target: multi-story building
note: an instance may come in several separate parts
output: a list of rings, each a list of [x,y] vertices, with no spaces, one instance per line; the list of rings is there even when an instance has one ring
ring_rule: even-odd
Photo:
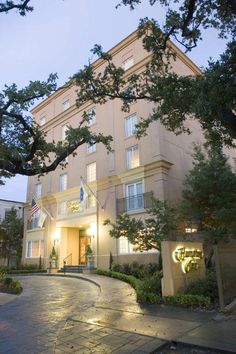
[[[41,255],[46,267],[54,244],[59,258],[59,266],[63,265],[63,259],[70,260],[72,264],[85,264],[86,260],[85,253],[86,245],[90,244],[96,256],[96,266],[106,268],[109,264],[110,251],[114,260],[120,263],[136,260],[143,262],[152,262],[158,260],[157,252],[138,253],[133,251],[132,245],[125,239],[114,240],[109,236],[108,227],[103,225],[105,219],[115,220],[118,213],[127,212],[136,217],[145,217],[145,208],[150,207],[151,195],[162,199],[166,199],[176,203],[181,197],[182,185],[186,174],[192,166],[192,141],[199,142],[203,141],[203,136],[198,122],[190,119],[186,124],[192,131],[191,135],[184,134],[177,136],[167,130],[158,122],[152,123],[146,136],[137,141],[134,135],[134,127],[141,117],[147,117],[152,111],[153,105],[144,101],[139,101],[131,105],[130,113],[121,112],[121,103],[118,99],[96,106],[90,102],[85,103],[79,110],[76,106],[76,87],[71,87],[58,91],[34,108],[32,112],[34,118],[46,133],[49,140],[63,140],[68,125],[76,127],[81,118],[84,111],[95,111],[90,123],[92,131],[114,136],[113,153],[108,154],[104,146],[100,144],[90,146],[85,144],[79,147],[75,157],[69,156],[67,168],[63,169],[59,167],[53,172],[43,177],[30,177],[28,183],[28,198],[29,206],[34,195],[39,198],[40,204],[51,214],[47,218],[42,228],[37,227],[37,213],[27,227],[24,236],[23,261],[35,263]],[[148,53],[143,49],[141,41],[135,32],[129,36],[110,50],[115,64],[122,65],[126,71],[126,75],[141,71],[150,58]],[[180,75],[195,75],[201,73],[199,69],[189,58],[173,45],[176,55],[176,60],[173,64],[173,70]],[[85,203],[80,204],[80,192],[81,176],[87,185],[87,191],[88,195]],[[101,71],[104,66],[103,60],[97,60],[94,64],[94,70]]]
[[[4,220],[7,214],[12,208],[16,209],[17,213],[17,215],[19,218],[23,218],[23,202],[15,201],[10,200],[0,199],[0,221]]]

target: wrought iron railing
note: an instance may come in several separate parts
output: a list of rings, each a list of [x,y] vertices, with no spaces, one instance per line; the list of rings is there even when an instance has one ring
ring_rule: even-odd
[[[72,253],[71,253],[63,259],[63,264],[64,266],[68,265],[72,265]]]
[[[147,192],[145,193],[139,194],[125,198],[123,198],[117,199],[117,214],[121,214],[126,212],[130,212],[143,209],[150,208],[152,205],[152,199],[153,193],[151,192]]]

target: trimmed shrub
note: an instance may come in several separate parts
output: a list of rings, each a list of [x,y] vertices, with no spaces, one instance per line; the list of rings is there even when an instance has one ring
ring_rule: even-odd
[[[11,270],[10,269],[9,274],[21,274],[36,273],[46,273],[47,271],[48,270],[38,269],[20,269],[16,270]]]
[[[140,286],[140,290],[147,294],[149,293],[153,293],[159,296],[161,296],[161,282],[162,274],[161,274],[158,272],[157,272],[153,274],[153,275],[146,278],[142,281]]]
[[[165,304],[174,305],[185,307],[204,307],[204,308],[209,306],[211,302],[209,297],[207,297],[200,295],[180,294],[175,294],[177,295],[168,296],[164,296],[162,299]]]
[[[205,278],[193,280],[187,287],[185,290],[185,294],[197,295],[202,296],[209,297],[212,301],[216,301],[218,298],[218,292],[216,276],[214,271],[208,271]]]
[[[5,277],[7,278],[4,278],[3,283],[5,286],[10,286],[12,284],[13,280],[13,279],[9,277]]]

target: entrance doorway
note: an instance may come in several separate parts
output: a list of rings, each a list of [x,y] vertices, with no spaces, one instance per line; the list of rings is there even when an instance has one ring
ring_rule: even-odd
[[[86,250],[87,246],[91,244],[91,238],[87,236],[85,230],[80,230],[79,233],[79,264],[84,265],[87,263]]]

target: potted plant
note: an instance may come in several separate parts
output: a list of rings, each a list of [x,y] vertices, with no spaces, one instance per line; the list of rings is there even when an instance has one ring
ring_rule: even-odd
[[[86,250],[85,254],[87,259],[87,266],[89,270],[94,269],[94,254],[92,249],[90,245],[88,245],[86,246]]]
[[[49,257],[52,269],[53,268],[57,268],[57,261],[58,257],[54,246],[53,245],[51,253]]]

